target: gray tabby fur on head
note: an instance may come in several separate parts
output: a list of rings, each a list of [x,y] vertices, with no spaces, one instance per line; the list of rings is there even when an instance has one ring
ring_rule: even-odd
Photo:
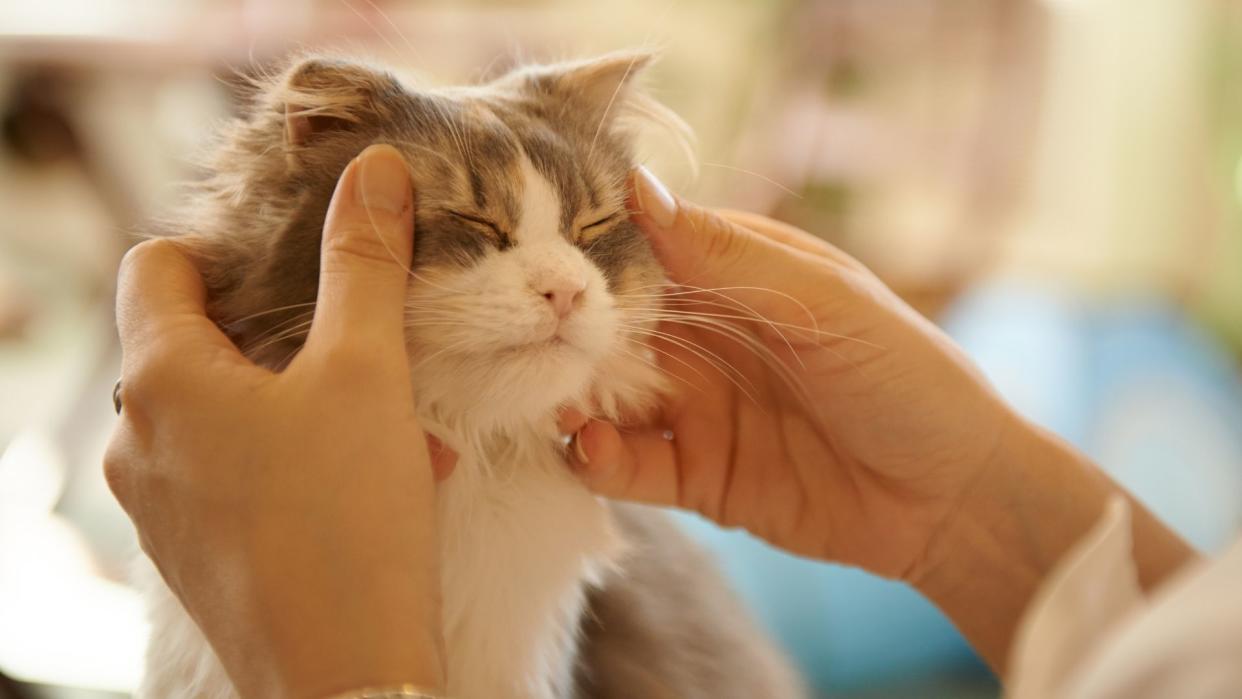
[[[634,79],[652,59],[647,53],[624,53],[583,62],[520,68],[493,82],[474,87],[427,90],[409,88],[389,73],[354,62],[320,57],[302,58],[278,75],[257,83],[253,111],[227,128],[189,207],[178,217],[197,228],[179,239],[193,250],[209,283],[212,315],[253,358],[276,368],[290,360],[306,334],[316,292],[321,228],[335,182],[346,164],[370,143],[389,143],[405,154],[416,190],[415,250],[408,311],[411,358],[422,406],[445,424],[485,431],[512,425],[565,404],[588,406],[609,416],[648,404],[660,382],[645,365],[634,329],[646,325],[625,309],[652,305],[664,275],[625,209],[633,130],[641,121],[654,121],[686,134],[685,125],[672,113],[633,87]],[[586,283],[582,306],[565,323],[569,342],[539,350],[542,322],[522,276],[569,275]],[[534,185],[555,195],[556,212],[527,211]],[[537,242],[539,258],[503,264]],[[565,245],[548,245],[554,235]]]

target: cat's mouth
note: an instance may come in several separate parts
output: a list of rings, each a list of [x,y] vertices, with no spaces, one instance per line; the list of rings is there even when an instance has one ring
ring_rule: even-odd
[[[560,364],[567,362],[577,363],[582,361],[593,363],[600,358],[601,347],[594,337],[584,335],[581,331],[572,331],[565,329],[560,329],[544,337],[527,343],[515,349],[528,357]]]
[[[583,350],[576,345],[573,341],[565,337],[562,333],[558,331],[546,339],[532,343],[528,347],[535,351],[547,351],[551,350],[556,351],[569,350],[581,352]]]
[[[582,350],[582,348],[575,342],[573,337],[575,333],[571,323],[565,321],[561,321],[542,337],[530,341],[526,346],[532,349],[556,349],[561,348]]]
[[[559,332],[555,332],[549,336],[510,346],[502,350],[504,354],[513,355],[542,355],[548,353],[555,353],[559,355],[563,353],[572,352],[578,354],[584,354],[585,350]]]

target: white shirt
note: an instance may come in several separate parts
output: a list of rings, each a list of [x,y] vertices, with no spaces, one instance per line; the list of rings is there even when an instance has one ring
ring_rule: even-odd
[[[1242,699],[1242,539],[1220,557],[1188,566],[1149,597],[1139,589],[1132,551],[1129,503],[1118,496],[1093,528],[1065,555],[1034,598],[1016,635],[1011,657],[1007,696],[1011,699]]]

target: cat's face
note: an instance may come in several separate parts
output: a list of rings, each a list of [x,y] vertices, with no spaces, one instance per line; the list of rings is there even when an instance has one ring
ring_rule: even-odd
[[[635,346],[633,330],[641,326],[643,297],[653,297],[663,276],[641,234],[630,221],[625,207],[629,157],[618,143],[595,144],[606,150],[592,155],[589,129],[534,116],[520,105],[494,99],[465,103],[470,116],[459,121],[455,139],[436,148],[450,157],[447,163],[414,150],[406,156],[423,162],[414,168],[417,192],[414,269],[407,314],[415,381],[425,390],[437,391],[431,376],[454,375],[458,383],[433,398],[442,403],[482,397],[489,405],[474,410],[496,414],[499,421],[516,413],[540,414],[567,400],[581,397],[607,359],[612,366],[641,361],[641,345]]]
[[[255,117],[235,128],[216,168],[235,177],[220,177],[215,203],[229,206],[218,233],[202,247],[219,299],[215,312],[243,346],[261,360],[278,365],[304,336],[278,330],[312,310],[306,306],[231,322],[273,308],[314,301],[322,220],[335,180],[347,162],[370,143],[390,143],[406,155],[415,189],[415,247],[406,316],[412,370],[420,401],[436,407],[448,419],[463,419],[484,428],[536,419],[565,404],[595,405],[612,414],[649,396],[657,382],[643,336],[664,275],[626,209],[626,181],[633,162],[627,136],[618,123],[631,99],[627,82],[645,59],[627,56],[565,66],[525,69],[486,86],[436,92],[410,91],[388,75],[352,64],[313,60],[295,66],[265,93]]]

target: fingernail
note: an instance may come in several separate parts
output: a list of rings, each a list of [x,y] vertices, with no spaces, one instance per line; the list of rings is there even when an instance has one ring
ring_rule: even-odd
[[[582,411],[576,408],[571,407],[562,409],[558,417],[558,427],[562,432],[562,434],[571,434],[584,427],[588,420],[587,415]]]
[[[636,171],[635,182],[637,198],[643,212],[662,228],[669,228],[675,220],[678,209],[677,202],[666,187],[644,166],[639,166]]]
[[[360,164],[359,176],[355,182],[355,197],[367,210],[376,210],[392,214],[400,214],[409,206],[411,199],[411,188],[408,170],[405,161],[396,149],[387,145],[374,145],[369,147],[359,156]]]
[[[574,434],[572,441],[572,445],[575,457],[579,465],[584,466],[588,465],[590,460],[583,447],[581,438],[583,430],[580,430]]]

